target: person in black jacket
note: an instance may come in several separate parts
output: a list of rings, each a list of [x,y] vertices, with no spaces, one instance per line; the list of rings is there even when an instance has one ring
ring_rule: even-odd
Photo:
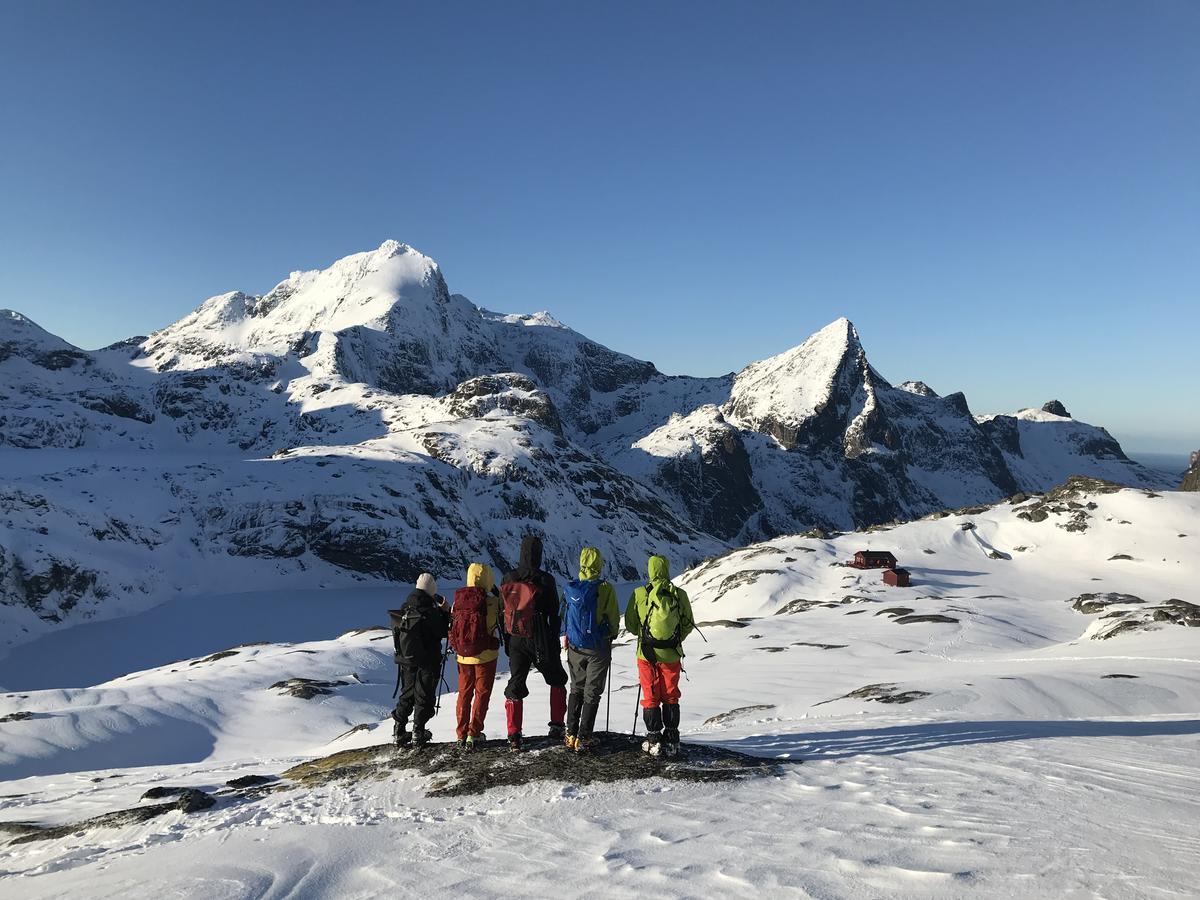
[[[394,741],[399,746],[412,745],[421,746],[429,742],[433,736],[424,726],[433,715],[442,667],[442,641],[446,639],[450,623],[450,614],[446,600],[437,594],[436,581],[430,573],[423,573],[403,606],[393,615],[396,649],[396,661],[399,667],[401,686],[398,702],[392,714],[394,721]],[[411,715],[415,726],[411,735],[406,729]]]
[[[531,668],[537,668],[550,688],[550,710],[549,735],[552,740],[562,741],[565,734],[566,688],[568,677],[560,659],[559,640],[561,626],[560,597],[553,577],[541,569],[543,546],[539,537],[528,535],[522,540],[519,567],[503,576],[502,587],[517,582],[523,582],[534,587],[537,593],[534,612],[533,637],[529,638],[506,634],[506,649],[509,659],[510,677],[505,691],[508,738],[512,750],[521,750],[522,738],[523,700],[529,693],[526,682]],[[505,622],[509,618],[506,607]]]

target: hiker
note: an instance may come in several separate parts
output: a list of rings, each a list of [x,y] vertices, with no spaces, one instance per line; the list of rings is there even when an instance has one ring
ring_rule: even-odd
[[[599,549],[586,547],[581,551],[578,579],[568,582],[564,591],[562,619],[562,642],[567,652],[571,683],[568,701],[565,743],[568,748],[580,753],[588,752],[593,743],[593,729],[611,661],[611,645],[620,628],[620,614],[615,589],[609,581],[600,579],[603,559]]]
[[[447,637],[450,620],[449,609],[445,599],[437,594],[436,580],[430,573],[422,573],[416,583],[416,587],[399,610],[390,611],[400,686],[399,699],[392,715],[394,722],[394,740],[397,746],[424,746],[433,737],[425,726],[434,713],[437,690],[442,668],[442,640]],[[414,728],[411,734],[406,730],[410,715],[413,719]]]
[[[491,566],[474,562],[467,570],[466,587],[456,590],[451,614],[450,643],[456,654],[458,670],[457,734],[458,748],[469,751],[479,748],[485,740],[483,729],[496,673],[500,642],[501,606]]]
[[[503,575],[501,587],[503,602],[503,626],[511,676],[505,690],[508,741],[512,750],[519,751],[522,746],[523,700],[529,693],[526,683],[531,668],[537,668],[550,688],[550,717],[548,734],[552,740],[561,741],[565,734],[566,686],[568,678],[560,660],[559,637],[561,630],[559,596],[553,577],[541,569],[543,546],[539,537],[528,535],[522,541],[518,568]]]
[[[679,746],[680,700],[679,678],[682,670],[683,643],[695,627],[690,601],[685,591],[671,584],[668,560],[656,554],[648,560],[648,584],[637,588],[630,600],[625,615],[626,629],[637,636],[637,661],[642,697],[641,702],[643,717],[648,734],[642,749],[653,755],[676,755]]]

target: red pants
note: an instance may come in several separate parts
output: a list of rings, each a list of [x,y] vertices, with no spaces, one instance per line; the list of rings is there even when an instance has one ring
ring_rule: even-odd
[[[643,708],[653,708],[663,704],[678,704],[680,697],[679,680],[682,667],[680,662],[668,663],[662,662],[654,663],[638,658],[637,662],[642,694],[641,704]]]
[[[457,707],[457,738],[463,741],[468,735],[477,737],[483,733],[483,727],[491,695],[497,667],[497,660],[486,663],[478,664],[458,664],[459,681]]]

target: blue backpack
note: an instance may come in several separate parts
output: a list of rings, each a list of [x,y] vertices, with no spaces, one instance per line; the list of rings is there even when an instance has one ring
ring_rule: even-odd
[[[572,580],[567,583],[564,593],[564,619],[566,635],[571,646],[581,649],[598,649],[608,637],[608,623],[599,621],[598,614],[598,591],[601,581],[597,580],[584,581]]]

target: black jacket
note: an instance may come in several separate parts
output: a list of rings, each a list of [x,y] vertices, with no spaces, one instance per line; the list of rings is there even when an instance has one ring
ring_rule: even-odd
[[[534,624],[535,640],[542,649],[552,649],[557,656],[557,644],[561,628],[560,598],[554,578],[541,568],[543,546],[540,538],[530,535],[522,539],[519,564],[517,568],[505,574],[501,580],[502,584],[520,581],[536,585],[539,589]]]
[[[414,648],[415,663],[420,668],[436,667],[440,665],[442,650],[441,642],[447,638],[450,624],[450,613],[440,608],[433,597],[421,590],[414,590],[408,597],[401,610],[414,607],[421,612],[422,625],[419,637],[419,647]]]

